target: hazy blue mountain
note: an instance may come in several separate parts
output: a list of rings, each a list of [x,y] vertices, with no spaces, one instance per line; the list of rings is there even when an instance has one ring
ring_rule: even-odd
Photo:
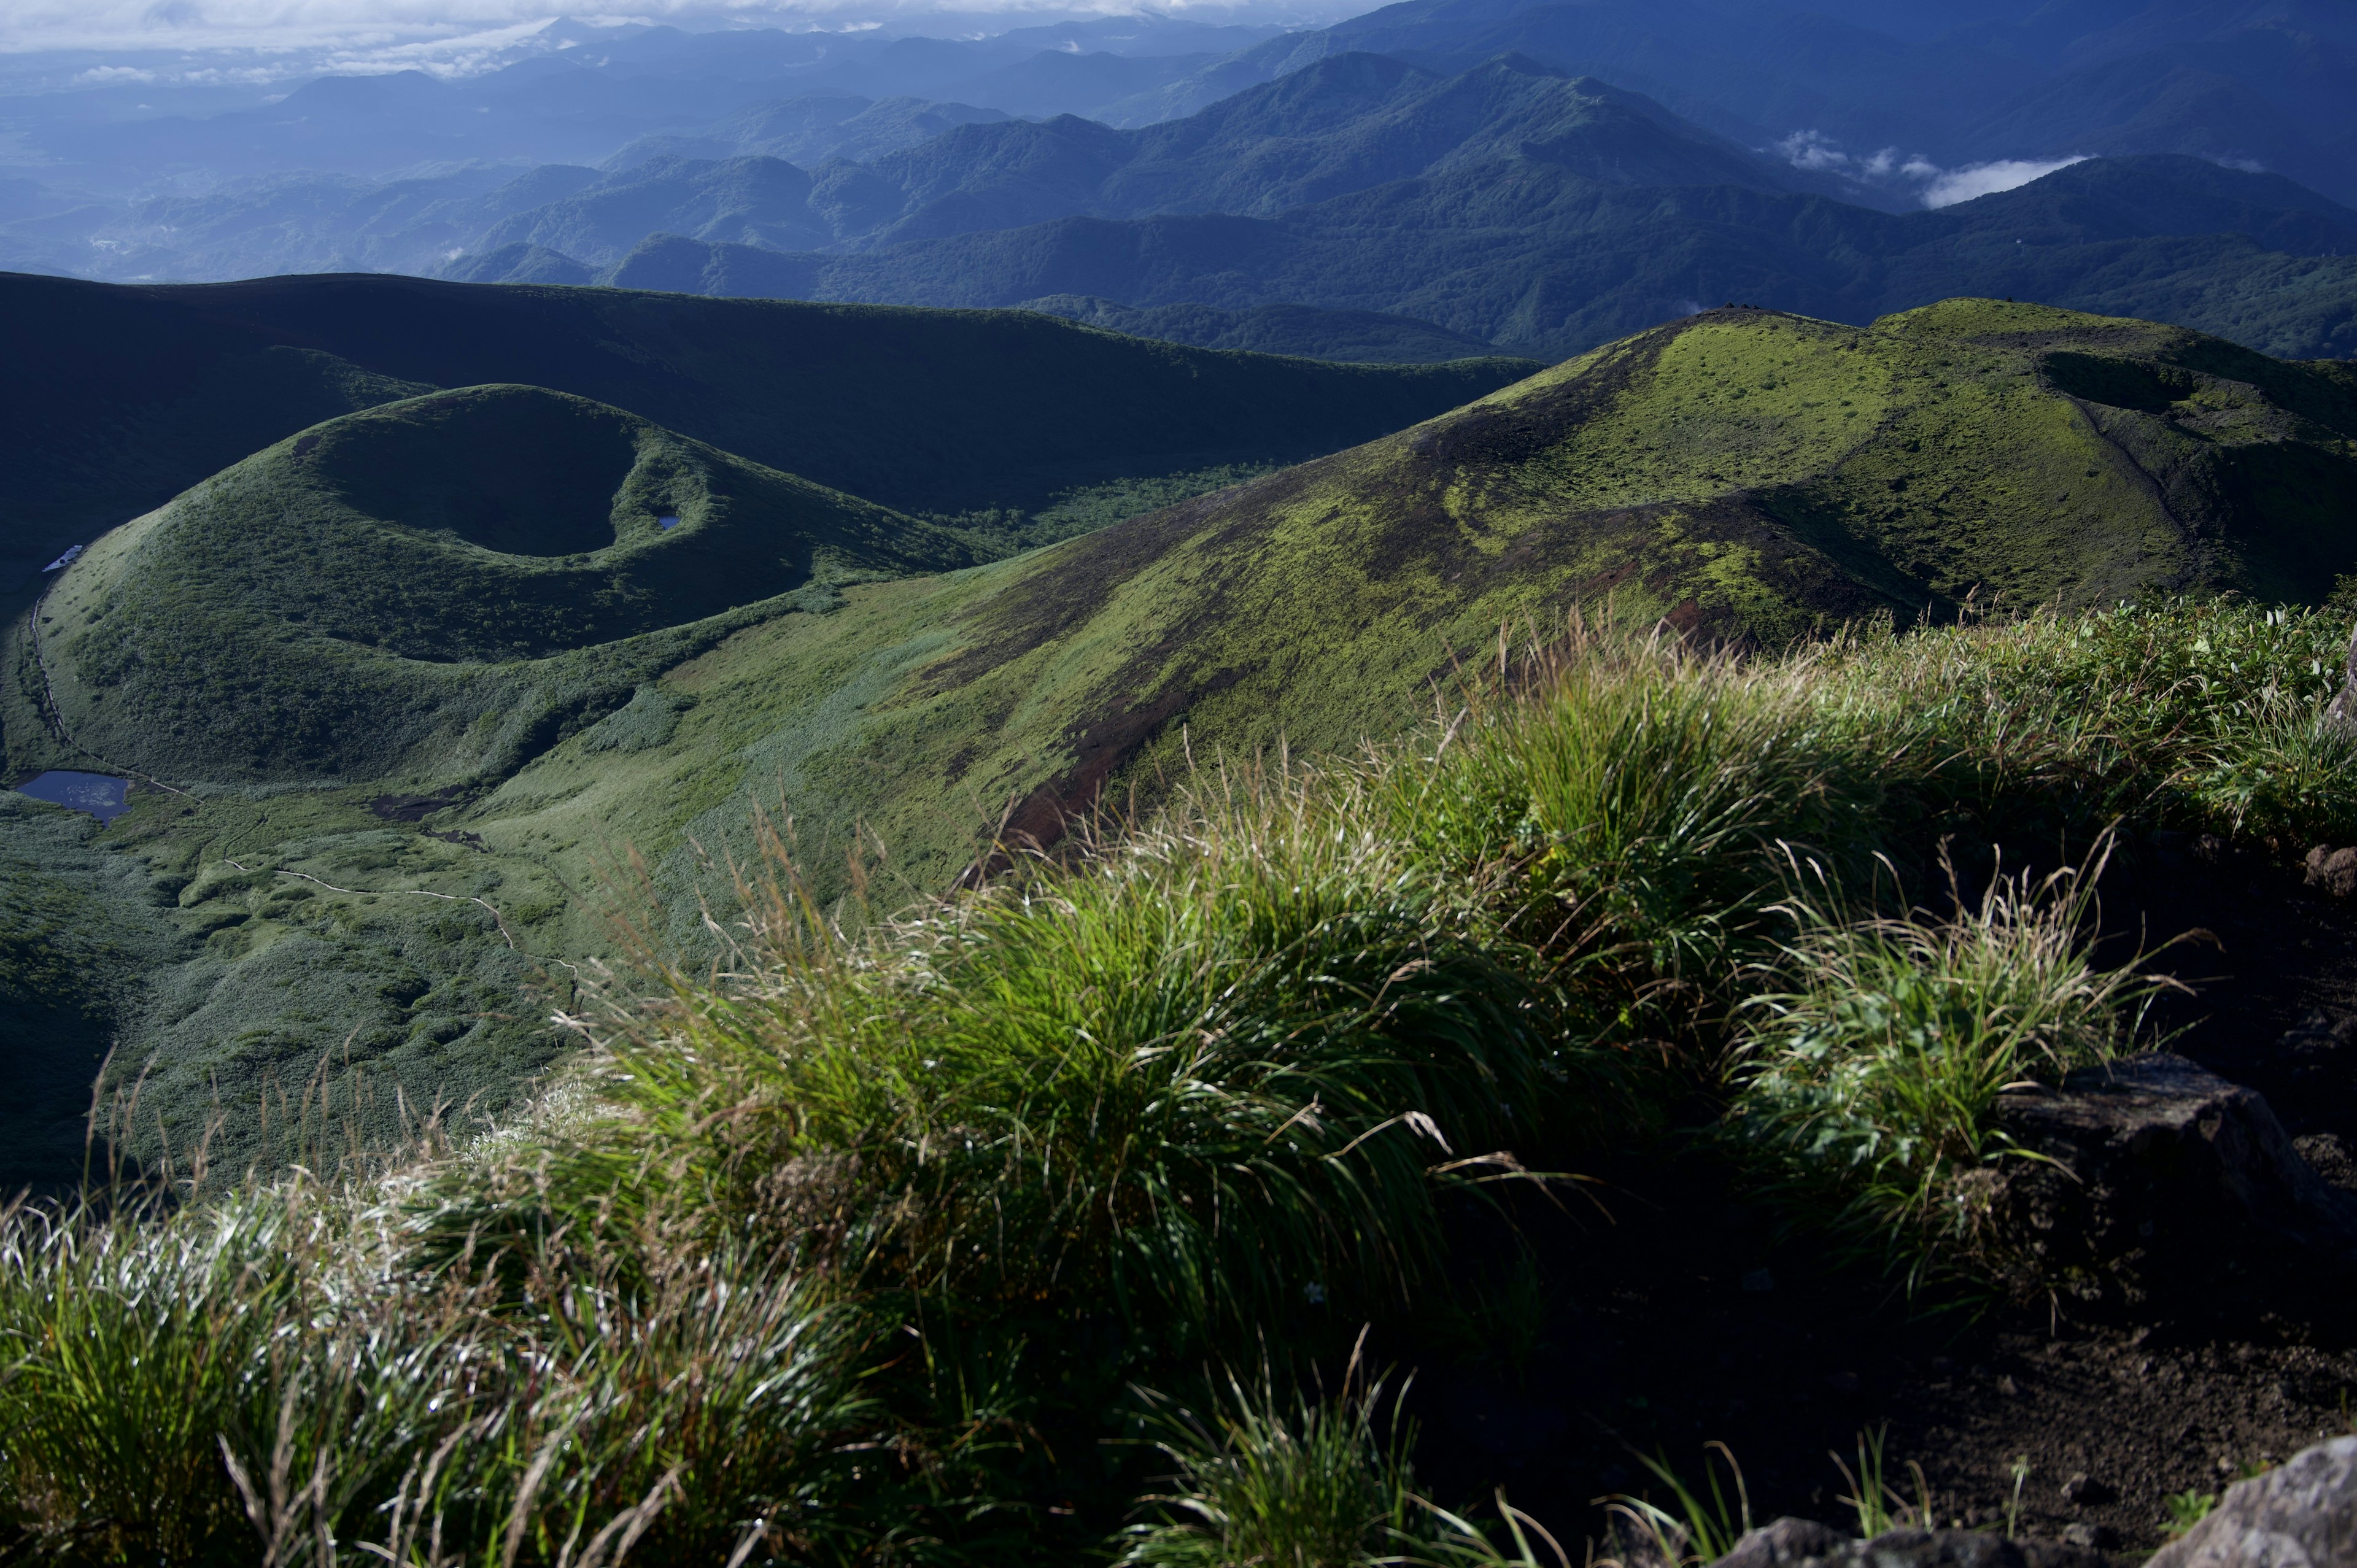
[[[1682,116],[1755,146],[1785,145],[1824,172],[1852,177],[1859,191],[1912,191],[1902,167],[2093,154],[2187,153],[2283,172],[2343,200],[2357,200],[2357,13],[2335,0],[2155,0],[2143,4],[1846,5],[1808,6],[1743,0],[1601,0],[1532,5],[1525,0],[1405,0],[1326,28],[1269,39],[1100,113],[1111,123],[1134,125],[1178,116],[1341,52],[1377,51],[1449,71],[1509,50],[1650,96]]]
[[[608,286],[725,297],[797,299],[805,296],[813,272],[805,258],[736,242],[708,241],[669,233],[649,235],[594,281]],[[592,281],[588,278],[533,276],[533,257],[517,256],[512,263],[496,273],[490,267],[465,281],[516,283]]]
[[[1190,69],[1276,33],[1275,27],[1208,24],[1153,14],[1021,27],[985,38],[943,38],[763,29],[691,33],[671,27],[550,25],[533,56],[481,75],[442,81],[420,71],[325,77],[288,89],[265,85],[193,91],[166,85],[49,91],[12,99],[5,119],[22,151],[69,182],[119,197],[151,189],[164,177],[198,188],[221,180],[299,172],[387,177],[430,165],[470,162],[599,164],[640,137],[704,134],[717,119],[804,95],[942,99],[942,87],[1021,67],[1044,53],[1133,59],[1181,55]],[[1074,98],[1057,100],[1053,66],[1022,76],[1029,113],[1087,111],[1169,76],[1169,70],[1122,78],[1107,89],[1073,79]],[[886,133],[823,154],[869,157],[909,138]]]
[[[462,252],[489,228],[511,213],[540,208],[597,181],[597,171],[576,166],[545,166],[519,174],[511,168],[478,166],[428,178],[378,182],[311,173],[236,181],[201,196],[166,196],[138,203],[111,217],[91,236],[102,261],[86,269],[121,279],[148,276],[222,279],[287,272],[358,271],[431,272]]]
[[[1612,185],[1532,158],[1470,166],[1334,198],[1267,219],[1208,214],[1119,220],[1086,219],[895,244],[863,254],[781,258],[772,285],[807,297],[1000,306],[1052,295],[1090,295],[1141,307],[1201,304],[1230,311],[1283,303],[1405,315],[1523,352],[1560,355],[1717,303],[1756,304],[1850,322],[1956,295],[2013,297],[2136,314],[2216,331],[2269,352],[2299,357],[2348,354],[2357,338],[2357,214],[2280,179],[2169,156],[2084,162],[2014,190],[1932,212],[1890,214],[1816,197],[1721,187],[1668,188]]]
[[[445,274],[450,281],[478,283],[587,285],[595,280],[591,269],[571,257],[533,243],[518,242],[462,258],[451,264]],[[733,291],[747,296],[759,296],[757,290]],[[696,287],[683,292],[716,292]]]
[[[640,136],[603,162],[608,171],[629,169],[660,156],[714,160],[749,156],[770,156],[812,168],[837,158],[865,160],[920,144],[959,124],[1008,119],[1006,112],[960,102],[941,102],[904,96],[877,101],[853,94],[821,93],[753,105],[702,127]]]
[[[1068,113],[1093,116],[1103,107],[1170,85],[1225,56],[1213,52],[1163,56],[1126,56],[1103,51],[1080,53],[1050,48],[998,70],[943,84],[941,90],[947,96],[991,103],[1014,114],[1049,116]]]
[[[642,166],[599,177],[560,200],[512,215],[488,228],[476,242],[479,248],[494,249],[519,242],[543,247],[597,266],[615,262],[651,232],[675,232],[782,251],[828,245],[835,237],[812,212],[813,178],[800,167],[774,157],[753,156],[711,161],[657,158]]]
[[[528,242],[603,267],[652,231],[776,249],[858,246],[1028,225],[1071,216],[1125,218],[1180,211],[1269,215],[1347,192],[1507,158],[1534,161],[1605,182],[1669,186],[1729,184],[1765,191],[1798,188],[1803,177],[1674,116],[1641,97],[1510,57],[1447,78],[1382,56],[1350,54],[1322,60],[1286,79],[1251,89],[1182,122],[1125,131],[1072,116],[967,124],[868,163],[834,162],[809,174],[768,158],[655,159],[500,222],[480,237],[479,249]]]

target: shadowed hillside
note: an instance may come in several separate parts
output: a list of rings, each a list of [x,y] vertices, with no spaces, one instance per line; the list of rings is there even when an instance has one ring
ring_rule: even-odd
[[[1530,372],[1529,360],[1405,368],[1331,365],[1211,352],[1121,338],[1027,312],[976,314],[660,296],[617,291],[495,287],[385,276],[296,277],[200,286],[122,286],[0,274],[0,345],[14,371],[0,398],[16,441],[4,465],[16,509],[0,533],[0,560],[15,563],[0,590],[19,594],[61,549],[159,505],[207,476],[325,418],[442,387],[523,382],[594,399],[757,462],[896,508],[948,511],[1040,506],[1075,487],[1239,462],[1291,461],[1400,428]]]

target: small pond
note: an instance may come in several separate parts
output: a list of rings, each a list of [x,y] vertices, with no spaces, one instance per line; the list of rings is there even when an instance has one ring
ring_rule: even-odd
[[[92,814],[104,823],[127,810],[127,779],[69,770],[50,770],[17,786],[19,791],[39,800]]]

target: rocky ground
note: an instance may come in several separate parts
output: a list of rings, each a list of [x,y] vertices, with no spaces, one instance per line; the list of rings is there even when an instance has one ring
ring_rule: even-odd
[[[2357,1424],[2357,1319],[2344,1280],[2295,1257],[2255,1267],[2234,1236],[2193,1240],[2142,1302],[1981,1311],[1902,1297],[1887,1279],[1778,1233],[1721,1160],[1691,1155],[1594,1171],[1608,1212],[1531,1206],[1518,1222],[1538,1251],[1545,1289],[1535,1349],[1480,1372],[1426,1372],[1416,1385],[1423,1468],[1442,1498],[1475,1495],[1501,1474],[1510,1498],[1577,1545],[1606,1527],[1598,1498],[1620,1487],[1668,1498],[1633,1455],[1659,1452],[1692,1481],[1702,1477],[1706,1441],[1725,1442],[1741,1465],[1756,1520],[1791,1514],[1853,1526],[1836,1453],[1854,1467],[1860,1434],[1886,1428],[1889,1477],[1913,1498],[1919,1465],[1939,1523],[2000,1529],[2139,1556],[2162,1543],[2171,1495],[2210,1491]],[[2303,1155],[2328,1180],[2357,1191],[2357,900],[2333,897],[2275,858],[2162,835],[2123,852],[2104,879],[2104,922],[2120,953],[2198,931],[2159,961],[2197,993],[2165,1003],[2155,1020],[2179,1053],[2265,1094]],[[1404,1343],[1386,1349],[1399,1359],[1434,1363]]]

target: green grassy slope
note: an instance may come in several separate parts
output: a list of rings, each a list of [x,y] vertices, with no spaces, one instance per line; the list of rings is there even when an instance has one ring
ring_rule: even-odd
[[[1502,622],[1548,624],[1580,605],[1770,642],[1846,616],[1943,612],[1972,592],[2085,604],[2156,590],[2238,588],[2266,598],[2315,599],[2357,561],[2357,380],[2345,366],[2278,362],[2184,330],[1988,301],[1956,301],[1858,328],[1750,310],[1716,311],[1641,334],[1394,435],[1013,558],[768,599],[690,626],[521,664],[398,664],[406,674],[455,670],[484,688],[594,654],[603,695],[491,768],[470,738],[441,777],[476,780],[456,794],[384,801],[378,782],[292,789],[231,785],[276,761],[223,759],[192,802],[139,790],[133,811],[98,837],[187,882],[175,928],[203,934],[216,1016],[273,1041],[343,1039],[413,1101],[433,1092],[437,1060],[476,1089],[500,1082],[493,1047],[546,1008],[514,988],[533,967],[557,978],[608,940],[575,900],[629,844],[644,854],[673,938],[707,940],[696,896],[730,907],[729,859],[748,856],[755,807],[784,813],[823,899],[852,888],[856,855],[880,907],[946,886],[1004,834],[1049,842],[1109,787],[1118,796],[1209,758],[1277,747],[1341,750],[1428,710],[1434,678],[1489,654]],[[186,1096],[221,1037],[152,1012],[124,1031]],[[285,950],[317,963],[313,1023],[296,1026],[253,966]],[[436,1002],[385,1001],[365,983],[377,953],[399,950]],[[122,569],[112,542],[67,582]],[[398,408],[330,428],[421,418]],[[393,918],[428,923],[414,939],[390,934]],[[284,472],[293,443],[255,471]]]
[[[517,382],[587,396],[765,465],[901,510],[1035,509],[1072,488],[1232,463],[1297,460],[1405,426],[1530,372],[1528,360],[1436,367],[1340,366],[1207,351],[1122,338],[1027,312],[962,313],[669,296],[612,290],[478,285],[380,275],[287,277],[197,286],[127,286],[0,274],[0,354],[13,372],[0,387],[0,419],[12,436],[0,467],[14,503],[0,533],[0,593],[19,603],[59,550],[160,505],[205,477],[325,418],[438,388]]]
[[[41,603],[39,651],[18,638],[5,730],[18,766],[70,760],[58,737],[118,764],[175,779],[420,778],[443,783],[511,766],[558,727],[626,701],[632,685],[728,628],[698,626],[746,605],[843,582],[964,567],[991,553],[963,536],[739,459],[601,404],[531,387],[484,387],[414,399],[330,422],[258,454],[100,541]]]
[[[756,801],[782,799],[828,891],[857,821],[908,887],[937,888],[960,872],[995,823],[1047,839],[1106,781],[1144,779],[1221,749],[1339,748],[1426,705],[1426,683],[1488,646],[1503,620],[1550,618],[1611,595],[1630,614],[1771,640],[1860,613],[1943,614],[1969,593],[2088,604],[2149,591],[2235,587],[2266,598],[2316,599],[2357,557],[2357,380],[2344,367],[2285,364],[2180,330],[2002,303],[1957,301],[1859,328],[1759,312],[1713,312],[1612,346],[1415,429],[1046,551],[953,576],[853,588],[842,611],[751,628],[666,677],[662,687],[694,703],[672,746],[619,772],[573,742],[540,758],[466,816],[492,842],[586,843],[599,822],[648,849],[667,848],[675,889],[696,876],[683,843],[726,843]]]

